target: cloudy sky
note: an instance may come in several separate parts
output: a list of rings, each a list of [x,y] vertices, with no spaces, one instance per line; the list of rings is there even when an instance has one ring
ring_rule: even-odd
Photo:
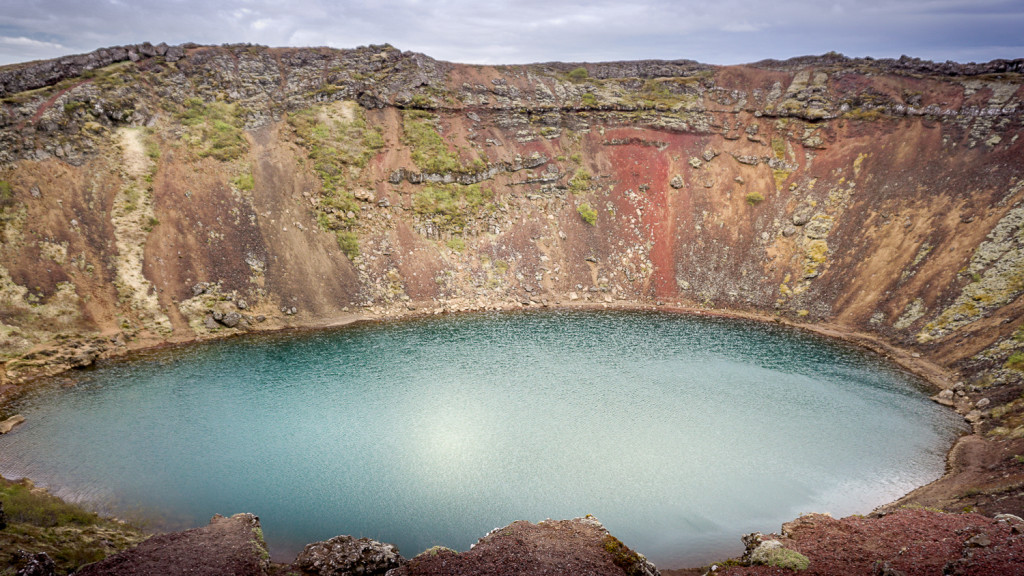
[[[662,0],[302,0],[0,0],[0,64],[86,52],[100,47],[142,42],[217,44],[247,42],[272,46],[329,46],[342,48],[387,43],[401,49],[423,52],[435,58],[466,63],[523,63],[543,61],[595,61],[652,58],[669,59],[686,58],[714,64],[730,64],[837,51],[850,56],[898,57],[903,54],[939,61],[952,60],[963,62],[1024,57],[1024,0]]]

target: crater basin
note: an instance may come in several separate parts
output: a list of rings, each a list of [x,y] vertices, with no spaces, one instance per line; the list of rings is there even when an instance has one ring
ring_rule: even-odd
[[[28,422],[0,440],[0,473],[9,478],[29,477],[62,497],[165,530],[206,524],[212,514],[258,513],[273,557],[289,562],[304,544],[344,533],[395,543],[408,558],[435,544],[464,550],[489,530],[516,521],[596,515],[613,534],[663,567],[692,566],[740,553],[739,535],[753,531],[776,531],[781,523],[806,512],[864,513],[942,475],[946,451],[963,427],[957,415],[929,401],[915,377],[860,349],[776,325],[652,313],[566,312],[472,315],[357,325],[322,331],[249,336],[150,353],[74,373],[21,398],[14,407]]]

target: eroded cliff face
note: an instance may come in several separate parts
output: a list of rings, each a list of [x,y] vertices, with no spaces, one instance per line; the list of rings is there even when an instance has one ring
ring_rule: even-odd
[[[989,407],[1008,406],[997,421],[1002,434],[1024,436],[1019,396],[1024,337],[1017,337],[1024,289],[1024,151],[1021,60],[966,66],[916,61],[849,60],[838,55],[717,68],[688,61],[484,66],[450,64],[383,46],[345,50],[142,46],[0,69],[0,346],[9,387],[48,366],[80,365],[125,346],[140,346],[254,329],[317,325],[352,316],[586,302],[611,305],[637,302],[753,312],[873,334],[959,372],[977,391],[998,383]]]

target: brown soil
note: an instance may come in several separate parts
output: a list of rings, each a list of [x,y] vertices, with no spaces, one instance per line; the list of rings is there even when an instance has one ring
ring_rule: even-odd
[[[976,514],[945,514],[922,509],[904,509],[880,518],[869,518],[853,516],[838,520],[826,515],[814,514],[802,517],[783,526],[783,536],[777,536],[785,547],[803,554],[811,560],[805,575],[888,574],[918,575],[949,574],[1011,576],[1024,574],[1024,526],[1001,522]],[[750,567],[728,567],[715,572],[721,574],[793,574],[790,570],[764,566]]]
[[[262,538],[258,518],[249,514],[238,514],[231,517],[215,516],[208,526],[185,531],[154,536],[133,549],[113,556],[85,567],[76,573],[82,576],[251,576],[266,574],[269,566],[269,556]]]
[[[622,544],[610,536],[601,524],[588,518],[575,520],[547,521],[536,524],[519,521],[497,530],[481,539],[470,551],[458,553],[445,549],[435,549],[415,557],[406,565],[391,574],[395,576],[513,575],[536,574],[584,574],[596,576],[621,576],[628,571],[627,563],[636,561],[635,553],[626,548],[618,548]],[[644,572],[634,572],[639,576]]]

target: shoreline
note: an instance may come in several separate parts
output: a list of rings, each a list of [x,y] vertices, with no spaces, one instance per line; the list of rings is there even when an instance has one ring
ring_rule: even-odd
[[[516,313],[571,311],[575,310],[651,312],[690,317],[719,318],[780,325],[851,345],[885,358],[926,383],[936,392],[952,387],[952,373],[915,353],[891,344],[877,336],[849,330],[839,325],[803,323],[779,316],[753,311],[706,309],[686,306],[679,303],[605,302],[556,300],[552,303],[530,305],[438,306],[436,302],[418,303],[381,309],[376,313],[354,312],[346,316],[330,318],[319,322],[288,326],[275,325],[228,333],[201,335],[197,337],[165,340],[145,339],[134,341],[114,354],[103,355],[102,360],[127,359],[144,354],[196,345],[213,340],[224,340],[249,334],[266,335],[315,332],[359,324],[424,319],[440,315],[496,312]],[[945,470],[940,477],[870,511],[870,516],[893,510],[915,493],[946,479],[957,471],[957,460],[962,458],[961,446],[968,439],[977,437],[977,422],[970,433],[961,434],[945,453]],[[66,367],[56,373],[39,375],[17,386],[17,394],[0,393],[0,412],[6,408],[21,395],[73,369]],[[664,569],[670,572],[691,570],[695,567],[682,566]],[[956,407],[946,404],[953,412],[961,413]],[[737,542],[742,534],[736,534]]]

